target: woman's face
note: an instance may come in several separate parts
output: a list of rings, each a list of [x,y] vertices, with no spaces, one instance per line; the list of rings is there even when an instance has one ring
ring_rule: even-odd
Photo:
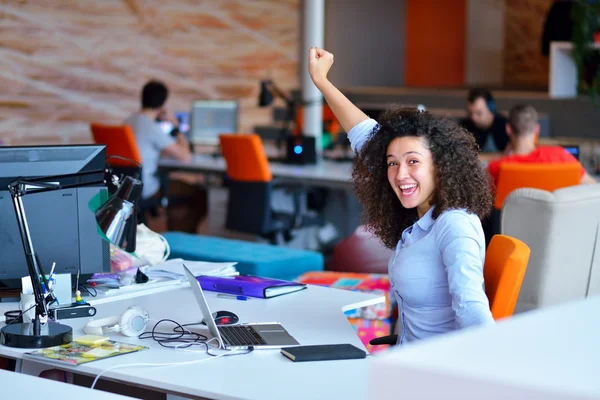
[[[418,216],[422,217],[431,207],[429,202],[435,192],[435,171],[432,154],[428,147],[425,139],[418,137],[400,137],[393,140],[389,145],[387,151],[387,169],[388,181],[405,209],[417,208]]]

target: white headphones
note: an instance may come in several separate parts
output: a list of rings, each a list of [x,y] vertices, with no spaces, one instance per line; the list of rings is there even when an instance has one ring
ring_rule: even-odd
[[[148,312],[136,306],[131,306],[124,311],[124,313],[118,316],[109,317],[91,321],[85,325],[84,330],[85,333],[90,335],[105,336],[113,332],[119,332],[126,336],[136,337],[143,333],[149,318]]]

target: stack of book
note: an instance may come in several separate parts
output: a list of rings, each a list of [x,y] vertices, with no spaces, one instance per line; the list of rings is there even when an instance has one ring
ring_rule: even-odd
[[[186,281],[183,265],[190,269],[195,276],[201,275],[227,277],[239,275],[234,262],[225,262],[219,263],[196,261],[188,261],[180,259],[174,259],[152,266],[147,266],[114,273],[101,273],[95,274],[86,282],[89,284],[93,283],[96,291],[106,293],[117,291],[142,290],[146,288],[180,284]],[[138,270],[147,277],[147,282],[143,283],[136,283],[136,277]]]

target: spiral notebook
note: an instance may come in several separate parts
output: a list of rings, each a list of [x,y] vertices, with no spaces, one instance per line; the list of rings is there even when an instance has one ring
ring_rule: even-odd
[[[74,341],[64,345],[47,348],[31,352],[25,353],[29,357],[40,358],[62,364],[78,365],[98,360],[126,354],[148,349],[146,346],[136,345],[109,340],[105,340],[97,343],[79,343]]]
[[[306,285],[301,283],[276,279],[251,276],[241,276],[220,277],[214,276],[199,276],[197,278],[203,290],[216,291],[218,292],[262,298],[269,298],[295,292],[306,289]]]

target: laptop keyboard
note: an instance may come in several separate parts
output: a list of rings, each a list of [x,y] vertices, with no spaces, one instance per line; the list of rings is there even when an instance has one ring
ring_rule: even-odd
[[[258,333],[252,326],[242,325],[235,326],[222,326],[218,327],[220,333],[227,345],[232,346],[238,346],[265,345],[266,343]]]

